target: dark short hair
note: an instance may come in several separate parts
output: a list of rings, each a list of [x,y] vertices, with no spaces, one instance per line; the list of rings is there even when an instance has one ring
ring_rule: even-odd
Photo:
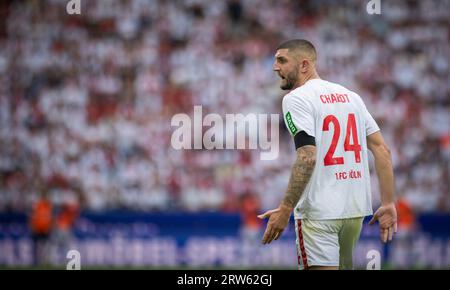
[[[314,61],[316,60],[317,56],[316,50],[314,46],[310,41],[303,39],[293,39],[288,41],[284,42],[277,47],[277,50],[282,49],[294,50],[298,51],[302,51],[312,55],[314,59]]]

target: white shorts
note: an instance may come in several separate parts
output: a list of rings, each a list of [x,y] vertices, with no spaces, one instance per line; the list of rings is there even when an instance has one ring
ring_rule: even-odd
[[[297,239],[296,239],[299,269],[307,269],[311,266],[336,266],[340,269],[353,269],[353,250],[359,238],[362,226],[363,217],[354,218],[329,220],[317,220],[299,219],[295,220],[296,232]]]

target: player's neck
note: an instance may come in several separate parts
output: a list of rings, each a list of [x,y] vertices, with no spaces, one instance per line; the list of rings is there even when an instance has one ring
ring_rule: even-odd
[[[316,71],[314,69],[314,71],[308,74],[303,75],[305,76],[300,76],[300,79],[298,83],[299,85],[297,87],[303,86],[307,81],[314,79],[320,79],[320,77]]]

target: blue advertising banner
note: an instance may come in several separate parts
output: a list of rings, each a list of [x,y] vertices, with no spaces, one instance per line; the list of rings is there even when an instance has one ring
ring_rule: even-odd
[[[180,267],[211,268],[266,268],[297,269],[297,257],[293,221],[286,230],[281,239],[268,245],[260,244],[265,225],[258,229],[244,227],[239,214],[207,213],[163,213],[110,212],[106,213],[83,213],[70,231],[54,230],[50,236],[44,249],[44,264],[55,265],[64,265],[68,262],[67,251],[76,249],[80,254],[82,267],[93,266],[176,268]],[[376,268],[375,263],[380,261],[382,268],[450,268],[450,215],[424,215],[419,218],[417,227],[411,231],[399,231],[390,245],[383,245],[379,240],[378,227],[365,224],[358,244],[354,252],[355,269]],[[26,214],[0,214],[0,265],[15,266],[33,265],[35,261],[35,240],[29,231]]]

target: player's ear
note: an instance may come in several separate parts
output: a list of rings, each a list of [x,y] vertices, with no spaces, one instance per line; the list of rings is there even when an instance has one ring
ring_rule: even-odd
[[[300,64],[300,70],[302,73],[306,73],[308,71],[311,64],[310,64],[309,60],[305,59],[303,59]]]

